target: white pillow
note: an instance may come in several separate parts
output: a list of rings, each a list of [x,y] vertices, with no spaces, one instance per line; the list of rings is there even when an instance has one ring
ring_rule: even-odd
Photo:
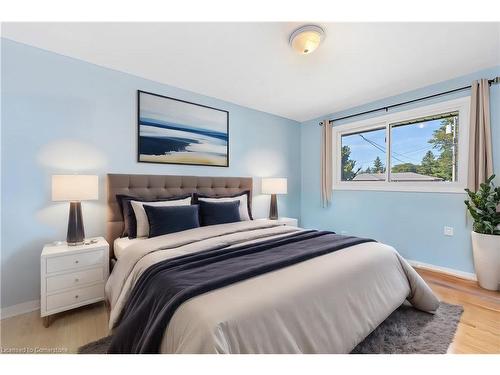
[[[130,201],[136,218],[137,226],[137,238],[142,237],[149,237],[149,222],[145,211],[143,205],[154,206],[158,207],[173,206],[182,206],[191,205],[191,197],[189,197],[184,199],[152,202]]]
[[[212,198],[198,197],[199,202],[200,201],[211,202],[229,202],[240,201],[239,209],[240,219],[242,221],[246,221],[250,220],[250,216],[248,210],[247,192],[243,194],[235,197],[222,197],[218,198],[216,197]]]

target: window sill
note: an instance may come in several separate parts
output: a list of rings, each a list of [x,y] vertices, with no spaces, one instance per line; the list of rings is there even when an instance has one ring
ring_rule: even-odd
[[[399,192],[435,193],[442,193],[465,194],[465,187],[458,184],[442,184],[430,186],[426,184],[411,184],[404,182],[400,183],[394,182],[392,183],[382,182],[370,184],[354,182],[349,183],[338,183],[334,184],[333,190],[360,191],[376,191]]]

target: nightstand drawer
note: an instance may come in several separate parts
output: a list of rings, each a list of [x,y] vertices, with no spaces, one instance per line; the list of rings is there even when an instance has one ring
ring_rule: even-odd
[[[57,272],[67,270],[74,268],[89,266],[98,264],[102,264],[104,260],[104,251],[100,250],[96,251],[64,256],[53,257],[47,258],[46,265],[46,269],[47,273]]]
[[[84,288],[80,288],[70,291],[52,295],[47,297],[47,310],[49,311],[71,306],[89,300],[100,298],[104,296],[104,286],[102,283],[96,285]]]
[[[87,283],[95,282],[100,281],[104,281],[104,272],[103,268],[95,268],[56,276],[48,277],[46,280],[46,290],[48,293],[63,289],[78,287]]]

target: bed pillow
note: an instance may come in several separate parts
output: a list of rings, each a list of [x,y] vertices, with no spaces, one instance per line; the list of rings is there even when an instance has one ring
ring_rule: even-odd
[[[173,206],[159,206],[143,205],[149,224],[149,238],[182,231],[199,227],[199,222],[198,205]]]
[[[122,232],[121,237],[125,237],[129,236],[129,228],[130,224],[131,216],[135,224],[135,216],[132,209],[130,204],[130,200],[140,200],[140,198],[135,197],[127,195],[123,195],[119,194],[121,195],[116,195],[116,199],[119,206],[120,212],[124,222],[124,227]],[[135,238],[135,233],[134,235]],[[135,232],[135,228],[134,231]]]
[[[209,202],[201,200],[198,203],[199,207],[200,219],[201,225],[204,226],[222,224],[236,222],[241,221],[239,207],[241,202],[238,200],[227,202]]]
[[[143,206],[145,205],[158,207],[175,206],[187,206],[191,205],[191,196],[183,199],[170,200],[158,201],[139,201],[131,200],[130,203],[134,212],[136,221],[136,236],[137,238],[149,236],[149,224],[147,216]]]
[[[135,216],[132,209],[130,203],[130,199],[136,199],[125,195],[117,195],[116,198],[119,205],[121,214],[123,219],[124,225],[121,237],[133,236],[129,238],[135,237],[135,234],[131,233],[130,228],[132,219],[135,224]]]
[[[197,203],[201,201],[210,202],[229,202],[240,201],[239,209],[240,215],[240,220],[243,221],[253,220],[252,215],[249,196],[251,191],[244,191],[243,193],[239,193],[235,195],[228,196],[212,197],[196,194],[194,196],[194,203]]]
[[[124,223],[123,231],[121,237],[127,237],[130,239],[136,238],[136,223],[135,214],[130,203],[131,200],[147,200],[141,198],[132,196],[124,195],[115,195],[120,208],[121,213]]]
[[[132,196],[128,195],[119,194],[115,196],[124,222],[124,228],[121,237],[127,237],[130,239],[137,238],[136,231],[137,223],[135,214],[130,202],[131,201],[153,202],[177,200],[188,198],[192,198],[192,194],[187,194],[183,196],[179,196],[168,198],[149,199]]]

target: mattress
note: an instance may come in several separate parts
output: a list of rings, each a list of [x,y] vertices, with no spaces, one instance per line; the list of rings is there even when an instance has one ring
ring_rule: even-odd
[[[119,238],[115,239],[113,248],[115,257],[119,260],[125,252],[128,247],[133,244],[143,240],[145,239],[140,238],[130,239],[127,237],[121,237],[123,238]]]

